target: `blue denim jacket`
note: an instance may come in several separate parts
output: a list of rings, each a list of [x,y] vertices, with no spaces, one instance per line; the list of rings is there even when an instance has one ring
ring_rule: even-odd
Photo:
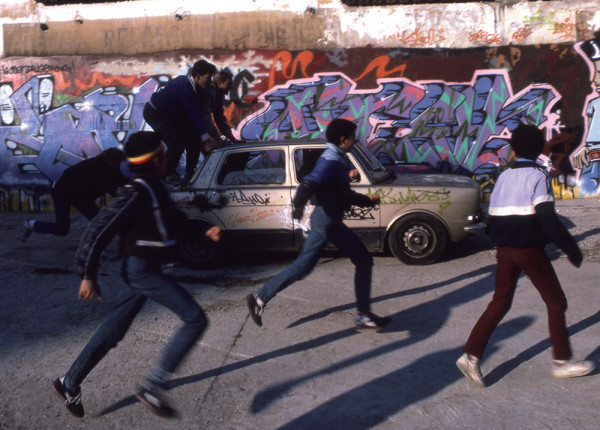
[[[311,173],[305,176],[297,190],[293,200],[293,207],[302,207],[313,197],[312,202],[317,205],[322,206],[326,213],[333,218],[339,219],[343,218],[343,212],[349,210],[352,205],[364,207],[373,205],[369,197],[351,190],[349,173],[351,168],[351,163],[344,151],[332,143],[327,143],[326,149],[320,157]]]

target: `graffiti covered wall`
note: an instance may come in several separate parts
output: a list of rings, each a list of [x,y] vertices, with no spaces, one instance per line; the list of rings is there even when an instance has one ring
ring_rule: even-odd
[[[256,139],[324,138],[324,129],[331,118],[342,117],[357,122],[361,144],[402,171],[423,169],[469,175],[485,185],[512,156],[507,146],[511,131],[522,121],[540,126],[548,140],[547,156],[552,164],[558,199],[595,194],[600,160],[595,130],[596,84],[596,55],[600,58],[594,40],[575,46],[569,44],[453,50],[424,50],[368,48],[292,51],[253,50],[239,51],[191,51],[120,58],[87,56],[7,58],[0,61],[0,210],[46,211],[50,186],[69,165],[123,143],[129,133],[146,128],[141,110],[152,93],[202,57],[220,67],[228,67],[234,74],[233,86],[226,104],[226,113],[239,138]]]

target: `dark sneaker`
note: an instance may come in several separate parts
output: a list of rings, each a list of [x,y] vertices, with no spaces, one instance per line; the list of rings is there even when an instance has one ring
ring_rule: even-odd
[[[177,413],[174,408],[169,405],[162,391],[156,388],[152,390],[140,385],[135,393],[136,397],[156,415],[162,418],[170,418],[175,417]]]
[[[76,417],[81,418],[84,416],[84,410],[83,406],[81,402],[81,391],[74,396],[65,389],[64,382],[64,377],[58,378],[52,383],[52,388],[57,394],[64,402],[65,406],[69,413]]]
[[[380,317],[370,312],[362,314],[358,314],[356,317],[356,325],[357,329],[362,330],[376,330],[384,327],[388,325],[391,321],[391,317]]]
[[[264,305],[259,305],[256,298],[253,294],[246,295],[246,301],[249,311],[250,315],[252,319],[259,327],[262,326],[262,319],[261,317],[264,310]]]
[[[165,178],[165,182],[166,182],[170,185],[181,185],[183,182],[182,178],[178,175],[176,173]]]
[[[21,242],[25,243],[28,239],[33,231],[29,224],[29,221],[25,221],[23,225],[21,227],[19,231],[19,237],[21,241]]]

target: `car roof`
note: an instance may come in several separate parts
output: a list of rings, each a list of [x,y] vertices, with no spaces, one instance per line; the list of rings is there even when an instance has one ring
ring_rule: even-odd
[[[323,145],[327,143],[325,140],[308,140],[310,139],[302,140],[274,140],[262,141],[258,140],[250,141],[248,140],[243,143],[236,143],[212,150],[211,152],[215,152],[230,149],[238,149],[249,148],[259,146],[263,146],[267,147],[270,146],[293,145],[302,145],[319,144]]]

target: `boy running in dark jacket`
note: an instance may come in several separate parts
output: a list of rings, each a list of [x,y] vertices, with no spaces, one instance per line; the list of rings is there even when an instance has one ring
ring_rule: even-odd
[[[125,160],[125,156],[121,150],[113,147],[105,150],[95,157],[89,158],[67,168],[53,186],[51,193],[54,205],[56,222],[29,220],[24,223],[19,233],[22,242],[26,241],[33,232],[62,236],[66,236],[70,229],[70,216],[71,206],[75,207],[89,220],[93,219],[100,210],[95,201],[107,193],[114,196],[118,187],[122,186],[127,182],[127,178],[120,172],[120,163]]]
[[[170,340],[156,366],[146,380],[139,385],[136,396],[156,414],[162,417],[172,417],[176,412],[168,403],[163,394],[166,379],[176,368],[201,336],[208,324],[206,316],[201,308],[187,291],[171,278],[161,273],[161,265],[174,259],[178,237],[192,232],[184,231],[186,216],[172,203],[167,189],[161,180],[165,176],[166,161],[163,147],[159,136],[152,132],[139,132],[131,135],[125,146],[125,152],[130,164],[130,168],[136,177],[120,190],[119,194],[94,219],[83,234],[76,255],[76,262],[82,278],[78,297],[84,300],[102,296],[97,280],[99,254],[115,235],[119,234],[124,257],[122,273],[125,283],[122,296],[116,306],[93,336],[65,375],[53,382],[52,387],[65,403],[67,410],[74,416],[83,417],[84,411],[81,401],[80,385],[97,364],[123,337],[147,300],[151,299],[169,309],[181,318],[183,324]],[[219,240],[220,229],[213,227],[204,234],[213,241]]]
[[[306,277],[314,268],[320,256],[321,252],[330,240],[346,257],[350,258],[355,267],[355,293],[357,301],[357,310],[356,323],[358,328],[369,329],[377,329],[390,323],[390,318],[381,318],[370,311],[370,295],[373,261],[372,257],[358,236],[343,223],[343,213],[354,205],[362,207],[373,207],[380,203],[379,195],[366,196],[353,191],[350,186],[351,163],[346,154],[356,143],[355,133],[356,125],[350,121],[342,119],[334,119],[328,126],[326,132],[327,148],[320,157],[311,173],[305,176],[297,190],[292,203],[293,207],[292,217],[299,220],[302,218],[305,204],[314,196],[316,205],[310,219],[311,228],[302,251],[292,264],[269,281],[254,295],[248,295],[246,299],[251,317],[257,325],[262,326],[262,315],[265,305],[279,292],[293,283]]]

